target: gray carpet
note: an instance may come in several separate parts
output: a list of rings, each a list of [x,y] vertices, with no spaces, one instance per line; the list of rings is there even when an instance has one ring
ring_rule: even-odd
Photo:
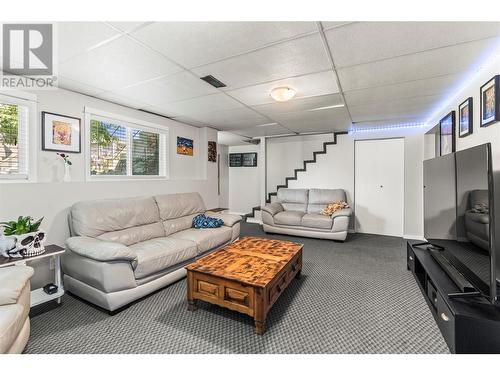
[[[255,335],[252,319],[244,315],[200,302],[197,312],[187,312],[185,279],[141,300],[113,317],[69,295],[64,297],[62,306],[34,317],[32,321],[32,331],[26,353],[351,353],[448,353],[448,349],[410,272],[406,270],[404,240],[392,237],[352,234],[344,244],[330,241],[273,235],[272,238],[291,240],[305,244],[303,258],[303,278],[294,280],[269,313],[267,331],[263,336]],[[243,224],[242,235],[266,236],[257,224]]]

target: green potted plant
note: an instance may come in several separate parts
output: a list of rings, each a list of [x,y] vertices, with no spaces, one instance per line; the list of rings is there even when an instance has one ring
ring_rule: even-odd
[[[2,251],[2,255],[11,257],[28,256],[38,255],[44,252],[45,233],[43,231],[39,230],[43,217],[36,221],[33,221],[33,218],[29,216],[19,216],[18,220],[13,221],[1,222],[0,225],[3,229],[4,236],[0,242],[0,250]],[[14,246],[9,249],[4,248],[11,246],[14,242]]]

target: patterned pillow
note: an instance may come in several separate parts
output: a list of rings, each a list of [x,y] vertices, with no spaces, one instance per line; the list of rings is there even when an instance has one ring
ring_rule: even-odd
[[[199,214],[193,218],[192,225],[192,227],[197,229],[212,228],[216,228],[221,227],[224,223],[225,222],[221,219],[209,217],[204,214]]]
[[[335,212],[345,208],[349,208],[349,206],[346,202],[342,201],[337,201],[327,205],[321,212],[321,214],[330,216],[331,215],[335,213]]]

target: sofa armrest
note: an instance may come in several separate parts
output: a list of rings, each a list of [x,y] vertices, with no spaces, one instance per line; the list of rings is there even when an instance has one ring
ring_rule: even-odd
[[[115,242],[104,241],[89,237],[80,236],[78,237],[72,237],[67,239],[66,244],[71,251],[81,256],[95,260],[104,262],[111,261],[122,261],[137,262],[137,256],[135,252],[125,245]]]
[[[217,212],[206,211],[206,215],[208,216],[216,218],[221,219],[224,221],[224,226],[232,227],[233,226],[237,223],[242,221],[242,217],[240,215]]]
[[[12,266],[10,267],[6,267],[0,268],[0,305],[16,304],[24,287],[28,283],[34,272],[32,268],[27,266]]]
[[[262,210],[267,212],[272,216],[273,216],[280,212],[284,211],[284,209],[280,202],[274,202],[273,203],[269,203],[265,205],[262,209]]]
[[[331,217],[333,219],[337,217],[344,216],[348,216],[348,217],[352,215],[352,209],[350,208],[346,208],[339,210],[332,214]]]

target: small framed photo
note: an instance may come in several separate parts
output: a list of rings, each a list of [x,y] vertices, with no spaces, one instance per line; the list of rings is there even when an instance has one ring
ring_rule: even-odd
[[[497,75],[491,79],[480,88],[480,126],[484,127],[489,125],[500,120],[500,75]]]
[[[47,112],[42,112],[42,150],[49,151],[53,151],[67,153],[81,153],[81,122],[80,118],[68,116]]]
[[[451,111],[451,112],[441,119],[439,123],[440,139],[440,156],[446,155],[450,153],[455,152],[455,111]]]
[[[465,137],[473,133],[473,98],[469,96],[469,98],[459,105],[459,109],[458,113],[459,119],[459,137]]]

